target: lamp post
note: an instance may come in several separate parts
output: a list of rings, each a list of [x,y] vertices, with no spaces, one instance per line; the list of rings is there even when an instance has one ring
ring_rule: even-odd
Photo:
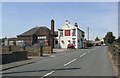
[[[88,44],[89,42],[89,26],[88,28]]]

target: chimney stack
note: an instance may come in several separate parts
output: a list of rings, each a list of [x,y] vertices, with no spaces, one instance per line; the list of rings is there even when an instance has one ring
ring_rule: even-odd
[[[54,47],[54,20],[52,18],[51,23],[51,28],[52,36],[52,40],[51,45],[53,49]]]
[[[70,24],[69,20],[66,20],[66,24]]]
[[[78,27],[77,23],[76,22],[74,26],[77,27]]]

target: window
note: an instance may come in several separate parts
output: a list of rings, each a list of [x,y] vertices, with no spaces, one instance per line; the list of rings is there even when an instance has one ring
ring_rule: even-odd
[[[72,40],[76,40],[76,38],[72,38]]]
[[[81,40],[82,41],[83,41],[82,37]]]
[[[58,40],[57,41],[56,39],[55,44],[58,44]]]
[[[63,30],[60,30],[60,36],[63,36]]]
[[[70,30],[65,30],[65,36],[70,36]]]
[[[74,46],[76,43],[76,41],[73,41]]]
[[[72,38],[72,42],[75,46],[76,42],[76,38]]]
[[[76,36],[76,29],[73,29],[72,36]]]
[[[63,39],[62,41],[61,41],[63,45],[64,43]]]
[[[85,37],[84,33],[82,36],[83,37]]]
[[[84,33],[82,33],[82,37],[85,37]]]

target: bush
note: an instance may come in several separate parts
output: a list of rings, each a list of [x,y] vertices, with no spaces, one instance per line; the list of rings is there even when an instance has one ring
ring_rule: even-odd
[[[87,43],[87,47],[92,47],[94,45],[91,43]]]

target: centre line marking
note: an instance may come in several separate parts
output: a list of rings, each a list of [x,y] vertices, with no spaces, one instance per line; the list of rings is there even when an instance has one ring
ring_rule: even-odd
[[[55,72],[56,71],[52,71],[48,73],[43,76],[43,78]]]
[[[77,59],[73,59],[73,60],[63,65],[66,66],[75,61]]]
[[[81,58],[83,56],[87,53],[82,53],[84,54],[80,55]]]

